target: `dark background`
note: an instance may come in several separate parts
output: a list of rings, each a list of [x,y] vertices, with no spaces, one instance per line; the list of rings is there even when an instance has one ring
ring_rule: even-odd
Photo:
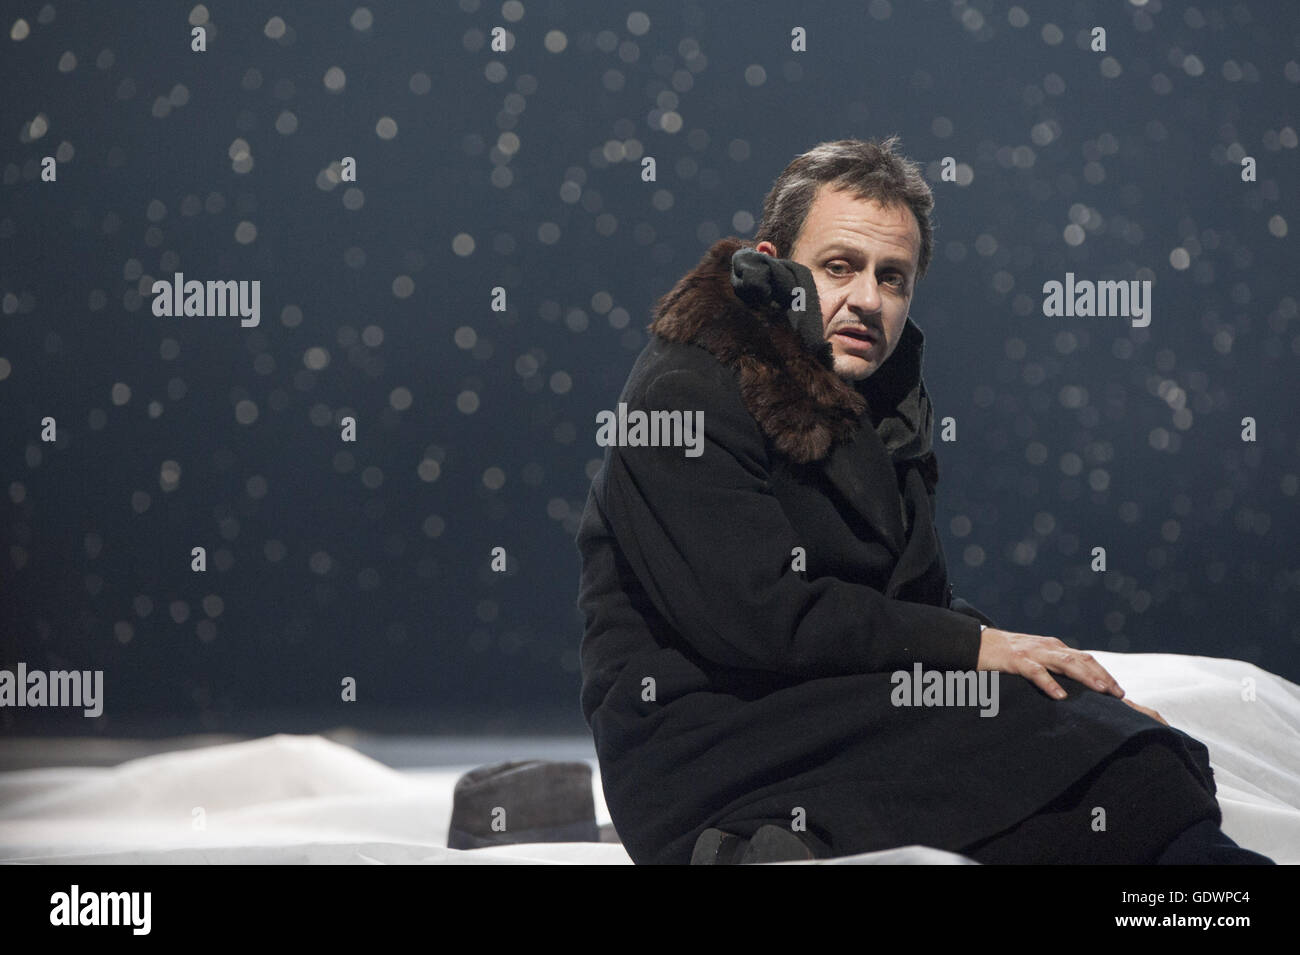
[[[1300,8],[1291,2],[853,3],[375,3],[292,3],[4,3],[0,149],[0,667],[104,669],[105,712],[0,709],[0,731],[27,735],[309,731],[341,725],[411,733],[585,731],[579,708],[576,523],[603,450],[594,443],[596,411],[614,406],[656,300],[719,236],[752,236],[770,182],[796,154],[823,140],[901,134],[904,151],[926,167],[936,194],[936,256],[911,311],[927,334],[926,377],[939,419],[957,418],[958,441],[938,444],[940,523],[955,589],[1008,629],[1058,636],[1087,649],[1233,656],[1300,681],[1296,246]],[[1153,320],[1144,329],[1123,318],[1044,318],[1042,285],[1070,271],[1080,278],[1153,280]],[[151,282],[178,272],[197,280],[261,280],[262,320],[153,317]],[[326,171],[344,155],[357,158],[358,183],[334,183]],[[191,19],[210,26],[207,53],[190,52]],[[57,184],[38,179],[44,155],[60,156]],[[959,183],[938,180],[942,156],[962,165]],[[193,546],[208,548],[207,573],[189,570]],[[357,418],[359,441],[340,441],[342,416]],[[39,440],[44,415],[58,420],[57,444]],[[1107,28],[1107,52],[1088,49],[1092,26]],[[1088,569],[1094,545],[1107,548],[1107,573]],[[511,33],[508,53],[489,49],[495,26]],[[490,572],[490,550],[506,547],[508,572]],[[1241,182],[1241,156],[1256,157],[1258,181]],[[658,182],[641,181],[641,156],[656,157]],[[342,677],[357,678],[358,702],[340,701]],[[790,51],[792,27],[806,28],[808,52]],[[508,311],[490,310],[492,287],[507,289]],[[1239,437],[1246,415],[1258,420],[1257,443]]]

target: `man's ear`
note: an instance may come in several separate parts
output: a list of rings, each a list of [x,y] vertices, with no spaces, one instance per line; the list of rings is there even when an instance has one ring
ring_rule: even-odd
[[[755,250],[759,252],[775,258],[779,258],[776,248],[770,241],[765,240],[755,245]]]

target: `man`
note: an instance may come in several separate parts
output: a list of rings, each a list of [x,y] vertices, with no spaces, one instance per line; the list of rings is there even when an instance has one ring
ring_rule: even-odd
[[[656,305],[651,334],[619,399],[629,410],[703,412],[702,454],[657,441],[611,445],[593,483],[576,541],[583,559],[582,708],[595,740],[607,805],[621,839],[635,863],[744,862],[846,855],[915,843],[965,853],[980,861],[1155,861],[1182,835],[1180,862],[1213,851],[1244,853],[1217,828],[1221,818],[1205,746],[1130,700],[1097,661],[1054,638],[999,630],[992,619],[953,594],[934,521],[937,462],[931,445],[932,407],[920,373],[924,337],[908,310],[933,253],[930,188],[892,140],[826,142],[794,160],[772,185],[755,243],[723,238]],[[925,671],[1001,671],[993,719],[972,706],[901,706],[896,675]]]

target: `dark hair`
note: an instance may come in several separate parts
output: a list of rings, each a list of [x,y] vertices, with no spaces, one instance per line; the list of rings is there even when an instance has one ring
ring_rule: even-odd
[[[911,209],[918,223],[921,238],[917,280],[925,274],[932,256],[933,230],[930,215],[933,205],[933,195],[918,165],[895,151],[900,139],[895,135],[881,141],[846,139],[821,143],[793,159],[775,180],[764,201],[762,218],[754,242],[770,241],[776,248],[779,256],[789,258],[821,184],[844,189],[861,199],[873,199],[885,204],[904,204]]]

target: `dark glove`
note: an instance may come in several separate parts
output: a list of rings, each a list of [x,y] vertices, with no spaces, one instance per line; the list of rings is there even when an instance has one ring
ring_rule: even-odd
[[[742,248],[733,253],[731,282],[736,295],[749,306],[769,311],[783,319],[798,335],[804,346],[818,357],[826,367],[833,367],[833,358],[829,342],[825,339],[825,328],[814,276],[807,267],[793,260],[776,258],[749,248]],[[804,309],[798,312],[791,308],[796,288],[804,289]]]

